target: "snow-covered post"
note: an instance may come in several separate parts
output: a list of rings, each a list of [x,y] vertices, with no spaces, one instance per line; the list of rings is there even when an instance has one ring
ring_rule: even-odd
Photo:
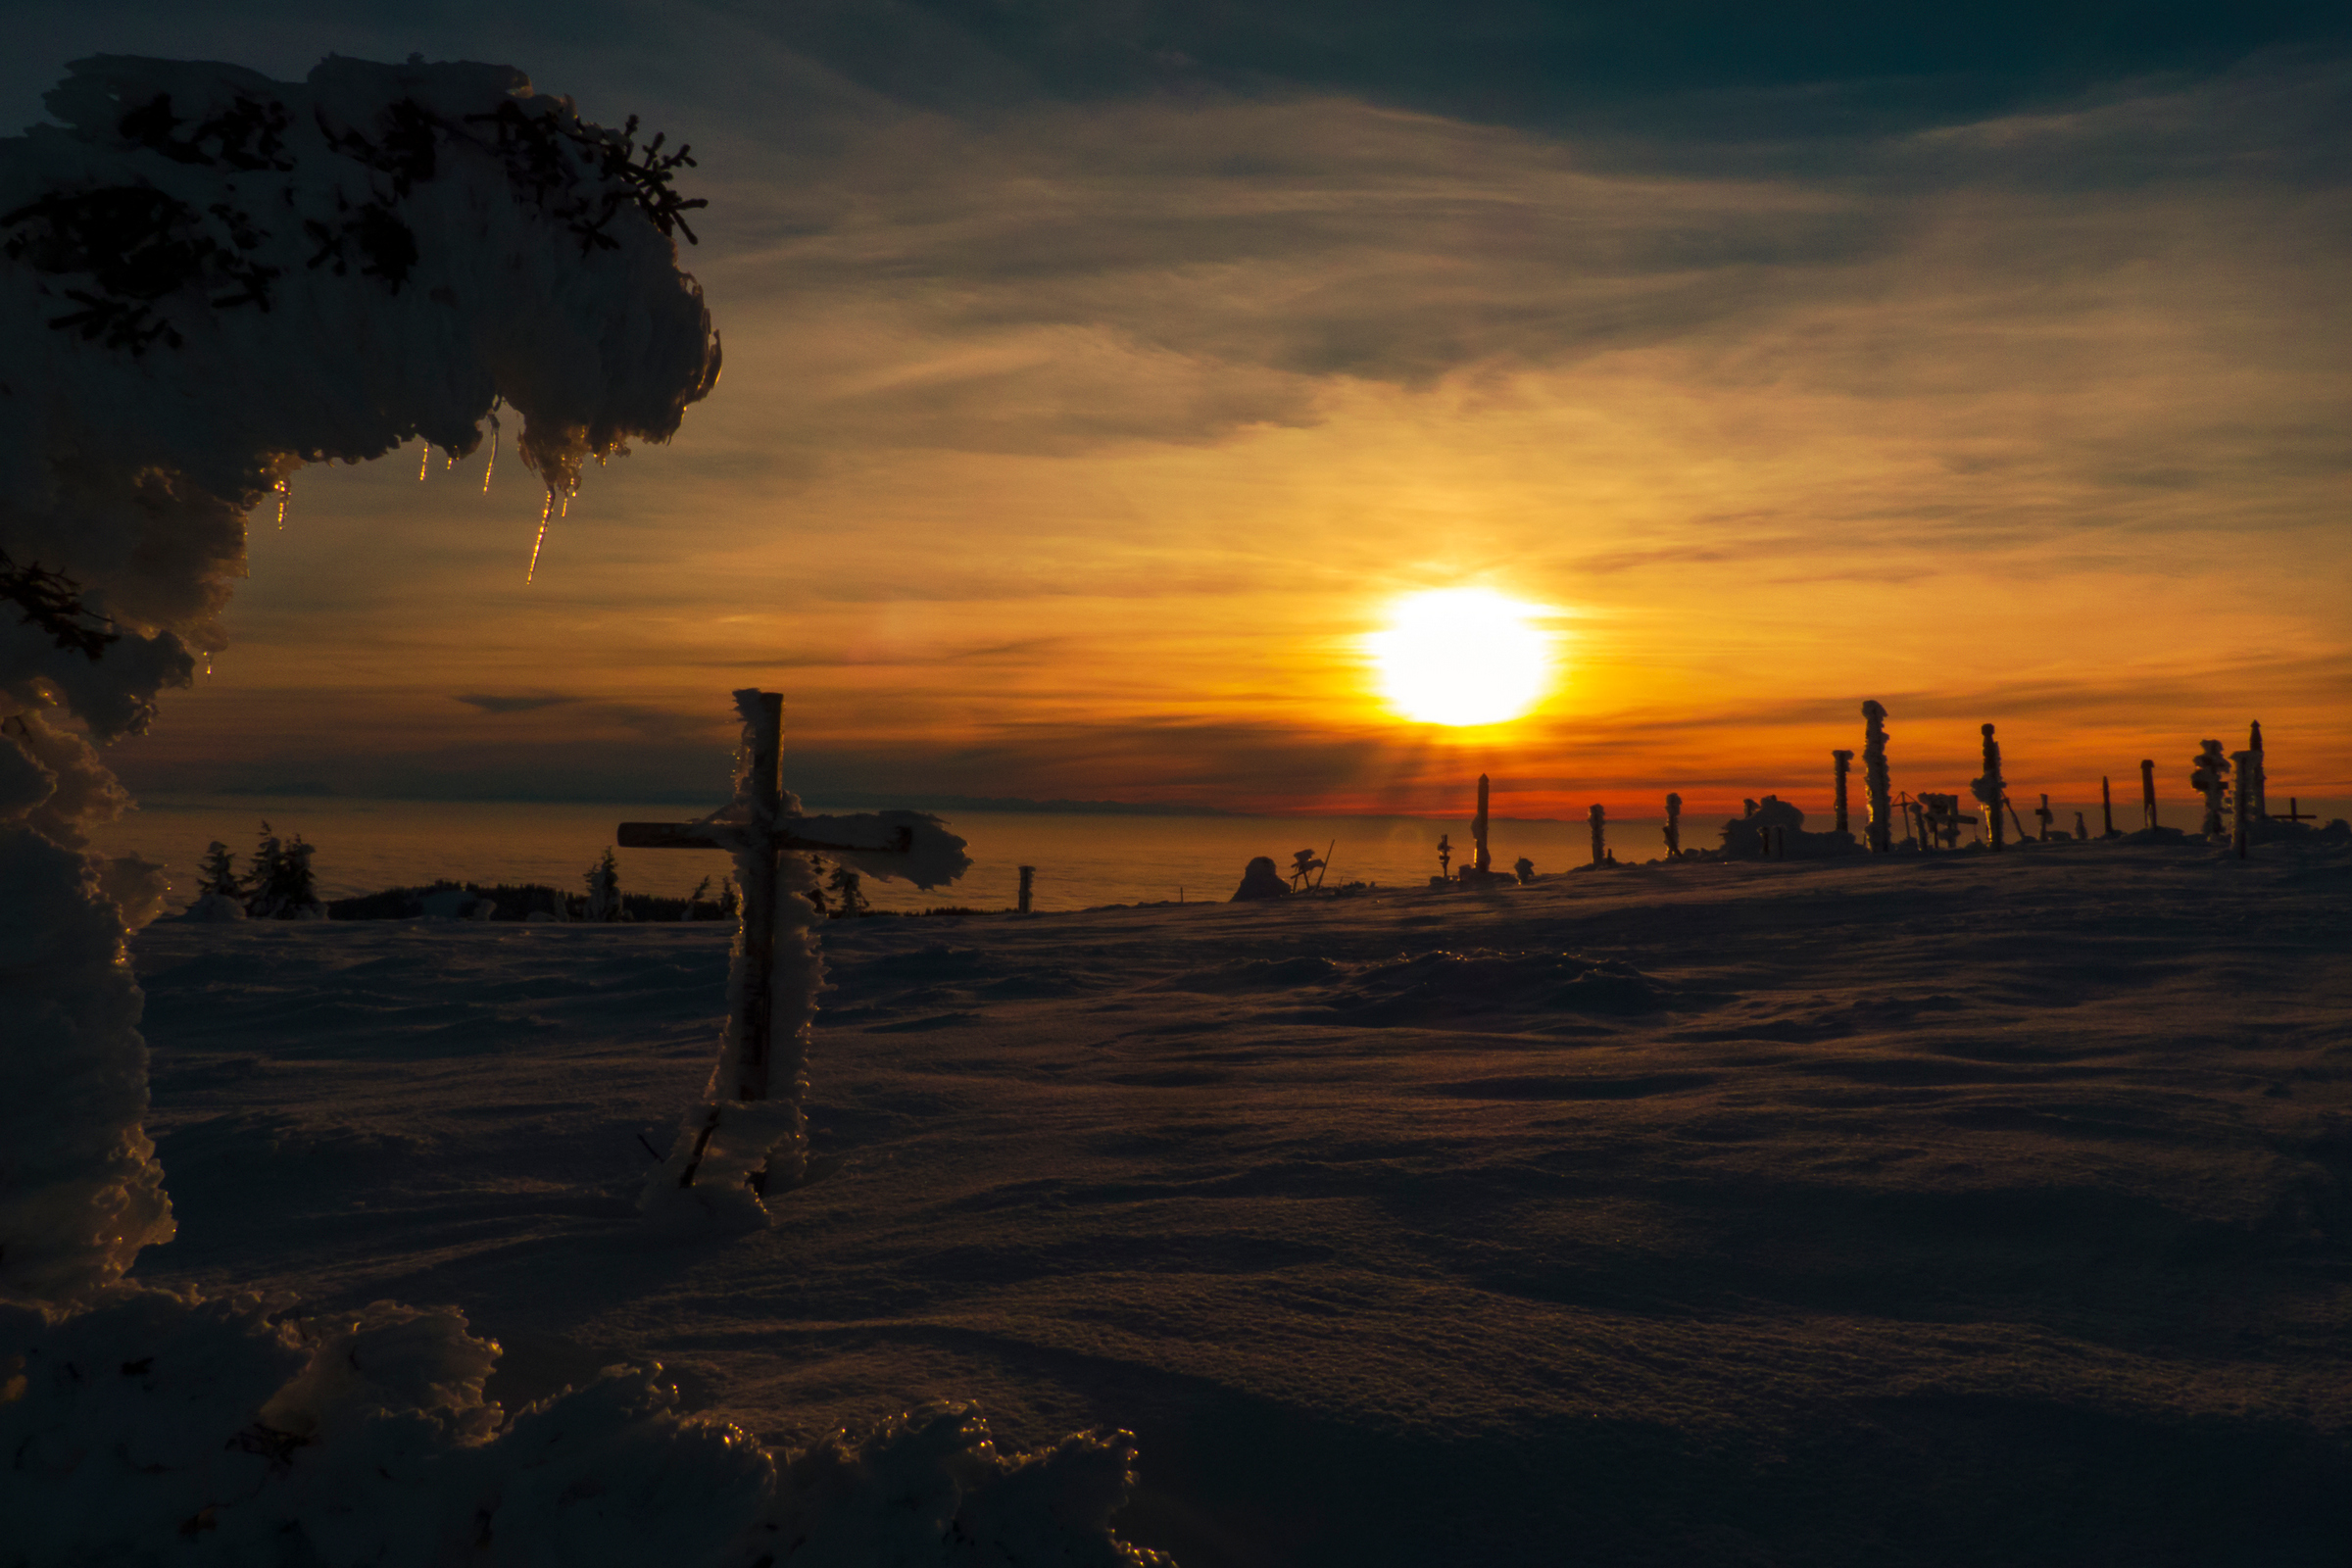
[[[2140,766],[2143,801],[2143,830],[2153,831],[2158,825],[2158,819],[2155,785],[2155,763],[2153,760],[2142,760]]]
[[[1890,854],[1891,832],[1889,819],[1891,812],[1890,778],[1886,752],[1888,737],[1886,727],[1886,710],[1877,700],[1867,700],[1860,706],[1866,724],[1864,755],[1866,799],[1868,810],[1867,847],[1874,854]]]
[[[2049,842],[2051,837],[2051,826],[2055,819],[2055,814],[2049,806],[2047,793],[2039,794],[2039,805],[2035,813],[2040,824],[2038,836],[2039,842]]]
[[[2111,786],[2109,776],[2102,775],[2102,786],[2103,838],[2112,838],[2118,835],[2114,825]]]
[[[1834,831],[1839,834],[1848,834],[1849,828],[1848,777],[1853,752],[1845,749],[1833,750],[1835,791],[1834,809]]]
[[[1666,797],[1666,818],[1663,832],[1665,844],[1669,857],[1679,857],[1680,851],[1679,832],[1679,820],[1683,803],[1679,793],[1670,792]]]
[[[1597,867],[1605,861],[1605,808],[1597,803],[1590,807],[1588,819],[1590,829],[1592,863]]]
[[[2248,818],[2252,835],[2257,839],[2261,838],[2268,820],[2267,804],[2267,778],[2264,763],[2264,747],[2259,721],[2253,721],[2250,726],[2245,761],[2241,761],[2237,782],[2237,790],[2248,798]]]
[[[1018,869],[1017,912],[1026,915],[1032,913],[1033,885],[1035,869],[1034,865],[1020,865]]]
[[[2005,782],[2002,776],[2000,749],[1994,737],[1994,725],[1988,722],[1981,725],[1984,773],[1971,783],[1972,796],[1984,806],[1988,848],[1996,853],[2003,848],[2004,836],[2001,814],[2005,799]]]
[[[1490,873],[1492,864],[1489,845],[1490,806],[1490,778],[1483,772],[1479,777],[1477,791],[1477,811],[1472,825],[1475,845],[1475,872],[1482,877]]]
[[[2238,772],[2238,787],[2234,793],[2232,842],[2236,858],[2243,859],[2248,858],[2251,829],[2250,795],[2245,782],[2257,762],[2258,753],[2248,750],[2233,754]]]
[[[2199,833],[2210,839],[2218,837],[2224,832],[2224,808],[2229,790],[2230,766],[2218,740],[2208,739],[2201,743],[2201,752],[2192,768],[2191,783],[2204,797],[2204,810]]]
[[[780,888],[779,858],[769,845],[739,849],[734,857],[742,906],[735,1012],[740,1027],[733,1099],[747,1102],[768,1099],[775,989],[775,958]],[[739,710],[746,722],[749,765],[737,799],[747,804],[753,824],[772,835],[783,811],[781,778],[782,693],[738,693]],[[796,1061],[785,1096],[798,1104],[805,1082],[805,1066]],[[815,909],[805,900],[795,900],[796,925],[805,929]]]

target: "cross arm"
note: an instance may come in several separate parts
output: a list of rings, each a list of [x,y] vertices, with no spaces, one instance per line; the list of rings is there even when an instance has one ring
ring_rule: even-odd
[[[799,851],[819,851],[849,854],[907,854],[911,852],[914,834],[910,826],[899,825],[892,836],[892,842],[884,845],[840,844],[800,837],[787,831],[778,834],[776,842],[780,849]]]
[[[746,832],[744,824],[624,822],[617,825],[616,847],[650,849],[695,848],[702,849],[732,849],[742,842]],[[786,829],[772,834],[772,843],[777,850],[827,852],[849,854],[910,854],[914,837],[912,827],[901,824],[887,835],[888,843],[852,844],[800,836]]]
[[[728,833],[732,827],[702,823],[624,822],[617,825],[616,847],[653,849],[683,848],[716,849],[733,847],[737,840],[722,835]]]

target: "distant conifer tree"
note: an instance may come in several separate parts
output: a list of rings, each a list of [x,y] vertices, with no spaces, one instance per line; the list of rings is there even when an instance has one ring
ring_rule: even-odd
[[[724,920],[732,920],[738,917],[740,909],[739,895],[734,881],[731,876],[721,884],[720,894],[717,909],[717,918]]]
[[[311,861],[316,850],[298,834],[282,841],[265,819],[253,862],[253,869],[244,883],[247,914],[256,918],[295,919],[301,917],[319,903]]]
[[[259,918],[269,917],[272,910],[270,902],[270,889],[283,858],[282,845],[268,822],[264,819],[249,874],[244,884],[247,915]]]
[[[805,894],[820,916],[828,914],[829,910],[823,888],[823,879],[825,875],[825,864],[821,858],[812,855],[808,858],[809,867],[815,882]]]
[[[827,884],[834,896],[833,918],[853,918],[867,913],[869,906],[861,891],[861,879],[858,873],[844,865],[835,867]]]
[[[597,864],[589,869],[584,878],[587,894],[585,919],[590,921],[612,922],[620,920],[622,902],[615,853],[612,848],[608,848]]]
[[[213,841],[199,868],[199,894],[238,900],[244,891],[245,883],[235,872],[232,854],[222,842]]]
[[[279,902],[279,918],[296,918],[320,903],[311,862],[315,850],[298,833],[288,840],[280,854],[275,889]]]

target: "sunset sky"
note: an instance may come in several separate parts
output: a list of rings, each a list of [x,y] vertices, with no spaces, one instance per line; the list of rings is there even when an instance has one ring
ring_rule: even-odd
[[[417,483],[418,452],[295,477],[286,527],[258,516],[226,652],[114,761],[143,791],[318,787],[344,794],[614,799],[710,793],[732,738],[727,691],[757,683],[788,694],[788,782],[813,798],[1071,797],[1280,810],[1449,808],[1484,769],[1506,815],[1652,814],[1667,788],[1707,809],[1773,789],[1820,795],[1832,746],[1858,746],[1862,698],[1889,707],[1899,788],[1964,789],[1982,720],[1999,724],[2014,789],[2079,801],[2152,756],[2177,801],[2198,741],[2265,723],[2275,795],[2352,796],[2352,41],[2340,7],[2001,7],[1915,13],[1878,6],[1772,8],[1359,4],[207,5],[173,2],[21,18],[0,75],[0,119],[24,125],[68,60],[97,51],[224,59],[296,79],[324,54],[510,62],[607,124],[632,114],[695,147],[702,243],[684,252],[726,340],[725,377],[676,439],[595,470],[524,586],[540,492],[508,442],[487,497],[480,455]],[[1541,609],[1560,678],[1527,717],[1464,730],[1406,721],[1382,704],[1364,643],[1404,594],[1479,586]]]

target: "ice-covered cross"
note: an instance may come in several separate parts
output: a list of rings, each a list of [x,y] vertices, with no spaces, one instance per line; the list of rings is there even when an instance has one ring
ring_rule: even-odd
[[[816,907],[804,896],[814,884],[806,854],[821,853],[884,878],[903,877],[925,889],[953,881],[970,866],[963,842],[929,814],[902,809],[846,816],[807,816],[781,785],[782,694],[745,688],[733,694],[744,726],[743,764],[732,803],[708,817],[685,823],[619,823],[616,842],[623,848],[725,850],[734,856],[742,918],[730,969],[730,1005],[720,1061],[705,1094],[706,1105],[691,1119],[647,1191],[649,1200],[702,1186],[729,1196],[747,1191],[753,1206],[771,1184],[783,1191],[806,1174],[806,1054],[823,969],[808,932]]]

